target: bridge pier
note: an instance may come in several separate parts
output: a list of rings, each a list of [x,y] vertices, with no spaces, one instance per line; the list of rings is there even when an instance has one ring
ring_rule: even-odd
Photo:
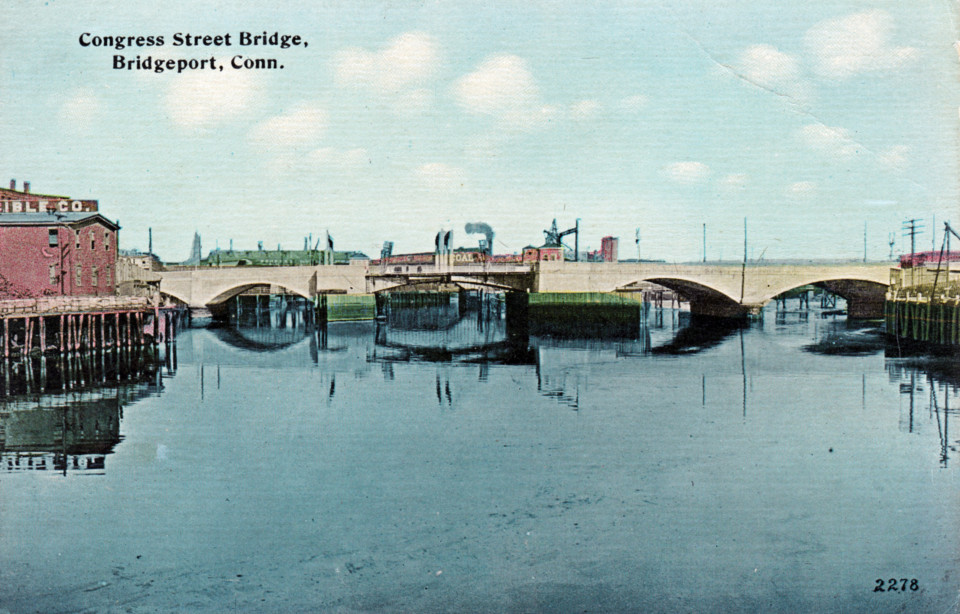
[[[714,299],[703,296],[690,298],[690,311],[692,315],[717,318],[734,319],[745,319],[753,317],[759,317],[763,308],[763,304],[742,304],[731,301]]]
[[[858,298],[847,299],[847,315],[848,319],[879,319],[884,317],[884,300],[877,300],[872,297],[860,297]]]

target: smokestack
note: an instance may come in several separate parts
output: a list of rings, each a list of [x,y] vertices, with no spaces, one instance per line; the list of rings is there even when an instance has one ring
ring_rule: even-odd
[[[467,223],[465,226],[465,232],[468,234],[486,234],[486,247],[491,255],[493,252],[493,245],[494,231],[488,224],[481,222],[475,223]]]
[[[25,193],[29,193],[30,191],[30,182],[24,180],[23,185],[23,192]]]
[[[10,190],[16,190],[16,179],[11,179],[10,182]]]

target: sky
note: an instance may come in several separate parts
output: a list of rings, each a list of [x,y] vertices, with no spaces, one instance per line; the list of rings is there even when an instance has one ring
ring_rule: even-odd
[[[745,218],[749,259],[863,258],[879,260],[910,249],[901,229],[905,219],[921,219],[918,249],[941,245],[943,221],[958,220],[958,7],[956,2],[772,1],[577,2],[309,1],[275,2],[69,2],[49,0],[5,5],[0,26],[0,185],[27,180],[35,192],[99,200],[102,214],[121,223],[120,247],[145,249],[151,227],[154,251],[169,262],[187,259],[195,230],[202,235],[204,252],[218,247],[301,249],[306,236],[333,236],[336,248],[378,255],[383,241],[393,241],[395,254],[432,250],[437,231],[453,228],[455,246],[475,246],[482,235],[466,235],[464,224],[483,221],[494,227],[496,253],[512,253],[541,242],[553,218],[562,231],[580,220],[582,248],[599,249],[602,236],[620,237],[620,257],[688,261],[743,258]],[[117,55],[124,59],[215,59],[219,68],[158,72],[114,68]],[[240,33],[300,35],[300,46],[239,45]],[[163,46],[81,45],[108,36],[164,37]],[[231,35],[231,46],[174,46],[174,35]],[[233,57],[276,59],[276,69],[233,69]]]

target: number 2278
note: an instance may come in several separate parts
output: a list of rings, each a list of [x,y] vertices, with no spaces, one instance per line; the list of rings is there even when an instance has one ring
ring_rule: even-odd
[[[915,591],[919,590],[918,580],[914,579],[900,578],[902,579],[891,578],[885,582],[883,579],[877,579],[873,592],[900,592]]]

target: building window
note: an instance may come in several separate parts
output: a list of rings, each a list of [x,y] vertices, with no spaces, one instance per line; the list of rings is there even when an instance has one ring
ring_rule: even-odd
[[[90,239],[91,246],[91,250],[92,252],[95,248],[95,235],[92,233],[91,232]]]
[[[91,271],[91,285],[96,286],[98,285],[98,269],[96,266],[92,266]]]
[[[48,246],[54,247],[58,245],[58,230],[55,228],[49,228],[48,231]]]
[[[50,285],[55,285],[57,281],[57,266],[54,264],[49,266],[49,281]]]
[[[112,275],[111,270],[108,266],[105,270],[105,282],[108,287],[111,285],[111,279]]]
[[[80,230],[76,230],[75,233],[76,245],[76,249],[79,250],[80,248]]]
[[[104,247],[106,251],[110,251],[110,234],[109,232],[105,232],[104,237]]]
[[[79,263],[75,268],[75,285],[79,287],[82,285],[82,267]]]

